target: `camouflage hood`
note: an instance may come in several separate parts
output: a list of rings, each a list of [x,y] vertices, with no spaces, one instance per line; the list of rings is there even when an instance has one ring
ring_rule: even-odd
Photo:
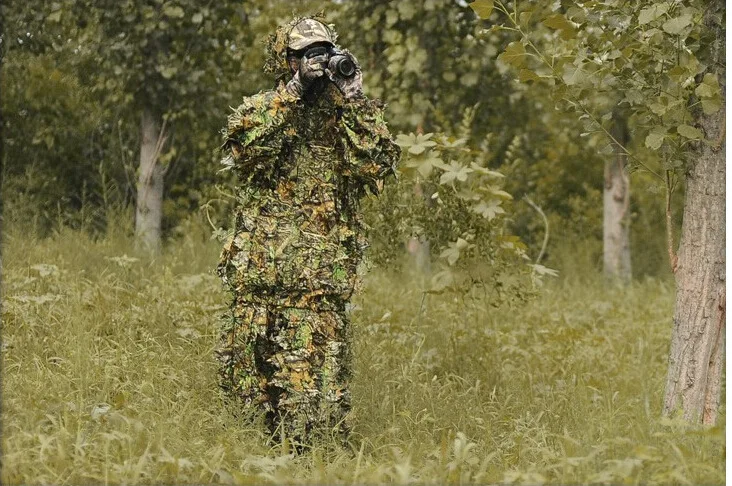
[[[304,17],[295,17],[289,22],[279,26],[275,32],[268,37],[266,44],[267,57],[264,64],[263,69],[265,73],[274,74],[277,81],[289,79],[291,77],[289,68],[286,57],[288,44],[290,43],[292,30],[301,22],[310,19],[325,24],[328,28],[330,36],[329,41],[336,45],[337,35],[334,30],[332,24],[326,24],[322,13],[317,15]],[[325,38],[315,37],[312,42],[317,42],[321,40],[326,40]]]

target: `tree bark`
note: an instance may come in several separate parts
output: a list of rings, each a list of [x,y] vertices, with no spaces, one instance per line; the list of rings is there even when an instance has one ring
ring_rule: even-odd
[[[153,253],[159,253],[161,245],[161,233],[164,168],[157,162],[165,140],[164,133],[158,118],[150,110],[143,110],[141,121],[141,134],[140,161],[137,188],[136,219],[135,232],[138,245]]]
[[[724,49],[724,30],[721,30],[712,70],[717,74],[722,92],[722,109],[715,114],[700,116],[699,123],[706,137],[693,158],[686,179],[686,194],[676,276],[677,290],[669,364],[663,413],[667,416],[682,412],[685,420],[696,423],[712,424],[716,422],[721,392],[721,381],[724,364],[725,340],[725,183],[725,116]]]
[[[603,200],[603,259],[605,276],[615,281],[626,283],[630,282],[632,276],[630,252],[629,223],[630,181],[624,169],[627,162],[627,154],[624,148],[628,142],[627,128],[623,119],[614,115],[615,125],[613,136],[618,143],[613,143],[614,156],[605,161]]]

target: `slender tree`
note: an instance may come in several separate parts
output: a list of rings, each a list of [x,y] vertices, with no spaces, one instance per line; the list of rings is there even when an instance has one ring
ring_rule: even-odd
[[[110,101],[128,106],[133,119],[139,120],[140,144],[136,191],[136,235],[140,244],[154,252],[160,249],[163,210],[164,178],[169,166],[185,149],[186,133],[190,134],[190,127],[200,127],[200,120],[212,120],[232,99],[225,83],[230,73],[238,71],[247,50],[246,12],[243,4],[210,2],[205,4],[191,0],[162,1],[132,0],[119,1],[103,0],[89,5],[90,13],[99,27],[94,43],[98,51],[99,67],[95,74],[97,89],[110,93]]]
[[[613,153],[606,155],[604,166],[603,201],[603,260],[604,274],[613,280],[627,284],[631,279],[630,222],[630,180],[626,169],[628,164],[625,148],[629,141],[627,123],[622,115],[614,113],[611,128],[613,136],[617,142],[613,144]]]

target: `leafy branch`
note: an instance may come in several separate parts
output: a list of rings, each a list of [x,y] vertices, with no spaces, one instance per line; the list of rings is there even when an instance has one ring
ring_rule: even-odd
[[[568,101],[574,106],[578,107],[605,135],[608,139],[620,149],[625,155],[654,176],[660,181],[664,181],[664,177],[660,174],[652,169],[633,153],[622,143],[617,140],[609,130],[605,127],[596,114],[592,111],[573,93],[571,89],[567,89],[567,93],[569,97]],[[550,62],[538,47],[534,43],[516,20],[517,14],[517,10],[512,17],[506,6],[499,0],[496,9],[504,13],[514,26],[507,29],[518,33],[521,37],[522,42],[531,48],[534,52],[532,57],[536,58],[545,66],[551,70],[551,76],[553,80],[567,88],[571,86],[566,82],[561,74],[557,72],[554,62]],[[523,53],[528,56],[531,53]]]

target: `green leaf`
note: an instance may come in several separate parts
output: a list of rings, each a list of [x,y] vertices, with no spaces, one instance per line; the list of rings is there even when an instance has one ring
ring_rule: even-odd
[[[658,131],[653,131],[648,134],[645,140],[645,146],[653,150],[656,150],[660,148],[662,144],[666,134]]]
[[[401,133],[396,136],[396,143],[402,148],[408,148],[412,146],[412,145],[416,143],[416,137],[413,133],[407,134]]]
[[[716,113],[721,107],[721,101],[719,97],[714,97],[716,98],[705,99],[701,101],[701,103],[704,114],[709,115]]]
[[[625,98],[629,103],[633,105],[638,104],[645,104],[646,100],[641,91],[636,89],[629,89],[624,92]]]
[[[413,18],[417,11],[417,10],[413,2],[398,2],[397,5],[397,9],[399,12],[400,18],[404,20],[409,20]]]
[[[445,81],[449,82],[453,82],[457,79],[457,75],[452,71],[447,71],[443,72],[442,77]]]
[[[582,66],[575,66],[571,64],[564,65],[564,72],[562,78],[565,84],[570,86],[583,83],[587,79],[586,72],[582,68]]]
[[[512,66],[519,68],[525,64],[526,51],[523,45],[520,41],[514,41],[509,44],[504,52],[498,56],[498,60]]]
[[[670,78],[675,82],[680,83],[684,80],[689,76],[688,70],[682,66],[676,66],[671,69],[667,73]]]
[[[578,23],[582,23],[586,21],[587,16],[585,11],[582,8],[575,6],[568,8],[566,12],[567,17]]]
[[[519,16],[519,21],[520,25],[524,27],[528,27],[530,19],[533,14],[533,10],[528,10],[530,11],[525,11],[520,13]]]
[[[473,206],[472,210],[486,218],[490,221],[494,219],[498,214],[505,214],[505,210],[501,207],[501,201],[497,199],[491,199],[493,200],[479,202],[477,205]]]
[[[695,90],[695,92],[699,97],[706,98],[712,98],[720,94],[720,88],[718,80],[716,75],[709,73],[704,75],[703,82],[699,84]]]
[[[437,143],[429,139],[433,136],[432,132],[427,134],[414,136],[411,141],[411,145],[408,150],[409,154],[418,155],[424,152],[427,148],[435,146]]]
[[[642,9],[638,17],[638,21],[639,25],[644,25],[653,21],[665,14],[668,10],[669,6],[667,3],[658,3],[646,8]]]
[[[564,40],[568,40],[576,36],[575,26],[570,22],[567,18],[560,14],[554,14],[549,17],[542,22],[544,25],[550,28],[561,31],[560,35]]]
[[[474,170],[464,166],[460,163],[458,161],[452,160],[449,165],[444,164],[441,168],[447,171],[441,175],[440,180],[440,184],[445,184],[450,183],[456,180],[463,182],[467,181],[468,174],[472,173]]]
[[[409,153],[413,155],[418,155],[422,153],[426,150],[426,146],[421,144],[416,144],[411,146],[408,150]]]
[[[393,9],[386,10],[385,21],[386,26],[391,26],[395,24],[399,19],[399,15],[397,11]]]
[[[559,14],[555,14],[550,16],[542,22],[546,26],[552,28],[556,30],[563,30],[569,28],[573,28],[573,26],[563,15]]]
[[[469,5],[480,19],[487,19],[491,14],[493,10],[494,6],[493,0],[475,0],[474,2],[469,4]]]
[[[404,166],[411,168],[416,168],[417,171],[422,177],[427,178],[431,174],[434,167],[441,167],[443,163],[438,152],[431,150],[429,150],[417,156],[410,158]]]
[[[667,112],[667,106],[661,103],[655,102],[648,105],[652,112],[657,115],[660,116]]]
[[[197,13],[196,13],[192,16],[191,21],[195,24],[200,24],[203,20],[203,15],[199,12]]]
[[[471,162],[470,167],[477,172],[486,175],[493,177],[500,178],[506,177],[504,175],[499,172],[493,171],[483,167],[474,162]]]
[[[541,80],[540,76],[535,73],[534,71],[527,69],[521,69],[519,72],[519,81],[523,82],[534,81],[539,81]]]
[[[454,264],[459,258],[462,250],[466,249],[470,246],[468,242],[462,238],[458,238],[456,242],[448,242],[448,248],[442,251],[439,258],[445,258],[450,266],[454,265]]]
[[[161,66],[163,67],[158,67],[158,69],[162,76],[166,79],[171,79],[177,72],[177,67],[173,66]]]
[[[61,18],[61,15],[62,11],[60,10],[56,10],[48,15],[45,19],[51,22],[59,22]]]
[[[671,19],[664,23],[662,27],[664,31],[668,33],[673,35],[677,35],[681,33],[685,28],[691,24],[692,18],[691,14],[684,14],[680,16],[672,19]]]
[[[166,5],[163,10],[163,14],[171,18],[184,18],[185,14],[184,10],[179,6],[171,5]]]
[[[464,86],[469,87],[475,86],[478,82],[479,78],[479,74],[476,72],[468,72],[460,77],[460,81]]]
[[[420,73],[424,66],[424,63],[416,56],[409,56],[404,63],[403,66],[405,72]]]
[[[495,186],[488,185],[482,188],[491,194],[500,198],[500,199],[511,200],[513,199],[513,196],[509,193]]]
[[[698,129],[694,127],[684,124],[677,127],[677,132],[682,136],[686,138],[694,140],[698,140],[703,138],[703,133]]]
[[[713,97],[715,93],[714,89],[710,86],[706,84],[702,83],[703,84],[699,84],[695,90],[695,94],[702,98],[709,98]]]

